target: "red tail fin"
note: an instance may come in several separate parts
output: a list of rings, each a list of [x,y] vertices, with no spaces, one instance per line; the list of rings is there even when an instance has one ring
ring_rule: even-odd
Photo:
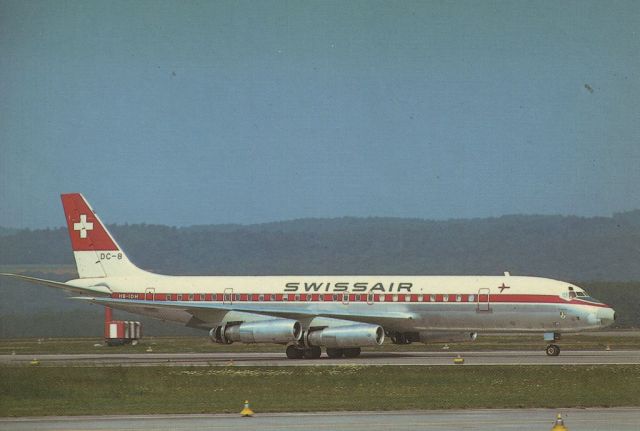
[[[80,193],[71,193],[69,194],[62,194],[61,197],[70,237],[73,251],[111,251],[118,250],[118,247],[92,209]]]
[[[77,193],[61,194],[62,201],[78,273],[81,278],[98,278],[116,276],[142,275],[144,272],[131,263],[88,203],[81,194]]]

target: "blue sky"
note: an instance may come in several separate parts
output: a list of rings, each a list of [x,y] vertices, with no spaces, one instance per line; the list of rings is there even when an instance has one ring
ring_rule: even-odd
[[[182,225],[217,223],[251,223],[307,217],[384,216],[445,219],[495,216],[518,213],[604,215],[640,207],[640,2],[394,2],[140,1],[134,2],[0,1],[0,226],[21,227],[61,226],[64,222],[58,194],[82,191],[106,222]]]

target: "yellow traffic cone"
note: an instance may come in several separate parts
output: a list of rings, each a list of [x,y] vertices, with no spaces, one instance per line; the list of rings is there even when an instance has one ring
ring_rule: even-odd
[[[250,417],[254,415],[254,413],[249,406],[249,401],[247,400],[245,400],[244,407],[240,413],[242,417]]]
[[[564,422],[560,413],[558,413],[556,420],[553,427],[552,427],[551,431],[568,431],[568,428],[565,427]]]

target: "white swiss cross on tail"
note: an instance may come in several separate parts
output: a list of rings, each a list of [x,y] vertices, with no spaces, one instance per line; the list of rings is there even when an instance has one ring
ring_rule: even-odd
[[[143,272],[132,264],[115,242],[98,216],[80,193],[67,193],[61,195],[62,202],[74,256],[80,278],[92,278],[141,274]]]
[[[86,238],[87,236],[87,231],[89,231],[93,230],[93,223],[89,222],[87,222],[87,218],[86,214],[81,214],[80,217],[80,222],[76,223],[74,223],[73,228],[75,231],[79,231],[80,233],[80,238]]]

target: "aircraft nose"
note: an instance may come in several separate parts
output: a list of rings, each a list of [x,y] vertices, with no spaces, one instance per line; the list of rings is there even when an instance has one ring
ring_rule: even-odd
[[[615,311],[611,308],[603,308],[598,308],[597,317],[601,322],[601,326],[608,326],[612,324],[613,324],[616,319],[616,315]]]

